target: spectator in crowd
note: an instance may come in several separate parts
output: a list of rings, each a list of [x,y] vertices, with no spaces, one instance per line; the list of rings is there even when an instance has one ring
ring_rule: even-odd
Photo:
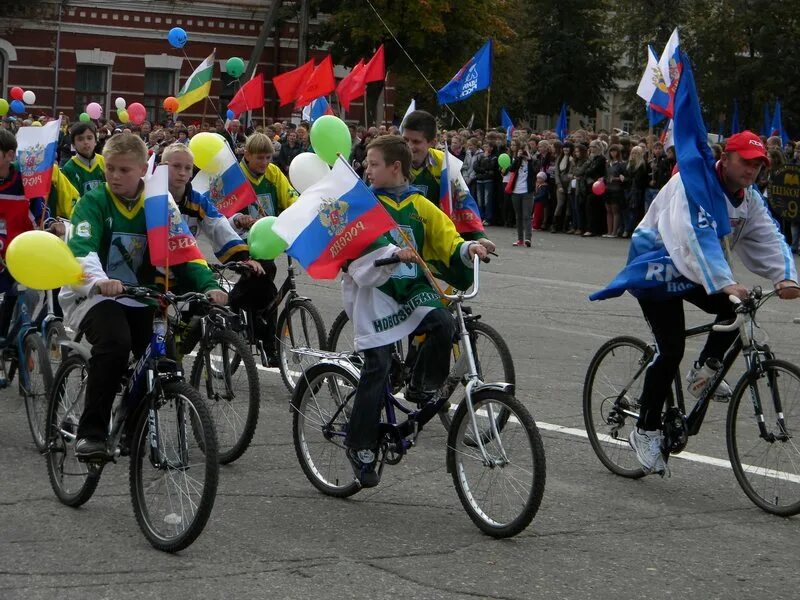
[[[517,241],[512,244],[515,246],[531,247],[532,228],[533,192],[535,188],[537,168],[536,160],[527,142],[518,149],[510,168],[513,175],[512,200],[516,223],[517,235]]]
[[[469,138],[466,143],[461,173],[465,181],[472,196],[477,199],[477,191],[475,169],[475,163],[478,153],[476,138]]]
[[[622,147],[618,144],[612,144],[608,150],[608,163],[606,181],[606,191],[604,195],[606,214],[606,232],[602,237],[609,238],[619,237],[622,233],[622,207],[624,202],[627,179],[627,166],[621,156]]]
[[[586,207],[588,192],[588,187],[586,183],[586,170],[588,166],[588,151],[587,146],[581,142],[575,145],[574,158],[573,179],[571,184],[572,192],[572,225],[573,229],[572,233],[576,235],[582,235],[587,227],[586,220]]]
[[[474,161],[474,169],[477,193],[476,198],[484,225],[488,225],[492,221],[494,210],[495,174],[498,168],[497,162],[497,158],[492,155],[492,145],[489,143],[484,143],[482,150],[476,154]]]
[[[297,131],[289,131],[286,136],[285,142],[281,144],[277,157],[276,163],[284,173],[288,175],[290,164],[294,158],[303,152],[303,149],[298,140]]]
[[[644,198],[648,183],[648,170],[644,155],[644,150],[638,145],[631,149],[627,167],[627,179],[630,183],[626,204],[626,208],[623,212],[624,219],[624,231],[621,237],[628,238],[644,214]]]
[[[554,162],[554,178],[556,194],[556,204],[553,221],[550,231],[556,233],[563,231],[568,217],[568,200],[570,196],[571,186],[573,179],[573,173],[575,164],[572,155],[574,148],[573,142],[566,142],[562,147],[560,156]]]
[[[649,208],[650,204],[663,186],[667,183],[671,176],[672,168],[664,152],[664,148],[662,143],[657,141],[652,145],[652,157],[649,164],[650,178],[649,184],[645,194],[645,213]]]
[[[587,198],[585,206],[586,212],[586,228],[582,237],[592,237],[602,232],[604,219],[602,218],[603,208],[602,198],[591,193],[594,182],[606,176],[607,163],[604,154],[604,142],[598,139],[589,143],[589,156],[583,175],[587,193]]]

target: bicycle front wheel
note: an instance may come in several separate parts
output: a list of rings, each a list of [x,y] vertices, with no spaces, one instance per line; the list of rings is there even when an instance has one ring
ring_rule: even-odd
[[[199,391],[209,409],[217,432],[219,459],[221,464],[228,464],[239,458],[247,449],[252,440],[258,422],[260,403],[260,388],[257,368],[249,347],[241,336],[230,330],[218,330],[213,333],[210,347],[202,346],[193,364],[190,379],[191,386]]]
[[[462,505],[473,522],[486,534],[496,538],[504,538],[516,535],[529,525],[539,508],[545,487],[546,469],[544,449],[538,429],[531,415],[518,400],[508,393],[492,389],[479,389],[472,396],[476,424],[473,423],[465,400],[461,402],[453,418],[447,444],[447,465]],[[497,427],[497,415],[508,413],[508,418],[502,429]],[[477,441],[479,437],[482,441],[483,453]]]
[[[735,477],[745,493],[758,507],[767,512],[782,516],[791,516],[800,513],[800,445],[796,436],[800,431],[800,368],[788,362],[778,359],[765,361],[759,374],[745,374],[736,386],[729,405],[727,421],[727,443],[729,456]],[[763,423],[764,433],[760,428]]]
[[[39,334],[31,331],[24,340],[23,357],[27,379],[27,383],[20,368],[20,387],[25,399],[26,411],[29,425],[35,445],[40,452],[46,451],[47,443],[46,439],[47,412],[48,398],[53,385],[53,375],[44,342]]]
[[[67,358],[61,365],[56,374],[48,405],[47,416],[47,440],[46,463],[50,482],[54,492],[60,501],[68,506],[77,507],[88,501],[98,485],[100,474],[98,469],[90,470],[87,463],[79,461],[75,456],[75,445],[79,421],[85,406],[86,379],[88,372],[88,366],[81,356],[76,354]]]
[[[277,321],[279,366],[283,381],[289,391],[293,392],[304,370],[316,363],[318,359],[301,353],[305,349],[326,350],[327,336],[324,321],[316,306],[308,299],[292,300],[281,313]]]
[[[344,443],[349,424],[349,417],[358,380],[348,371],[342,367],[326,363],[320,363],[308,369],[298,383],[292,399],[293,419],[293,437],[296,454],[305,475],[316,488],[327,495],[338,497],[348,497],[360,490],[348,460]]]
[[[138,525],[150,543],[157,549],[168,552],[177,552],[189,546],[202,532],[212,511],[216,495],[218,482],[218,460],[215,430],[208,409],[197,391],[184,381],[163,383],[162,392],[150,409],[142,410],[132,439],[129,476],[132,504]]]

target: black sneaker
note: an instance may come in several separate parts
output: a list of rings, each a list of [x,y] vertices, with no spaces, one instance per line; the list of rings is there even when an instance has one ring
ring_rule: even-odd
[[[435,397],[436,391],[428,391],[418,390],[417,388],[407,387],[404,397],[407,401],[416,404],[419,409],[424,406]]]
[[[280,356],[276,353],[267,353],[267,366],[271,368],[279,368],[281,363]]]
[[[76,458],[87,460],[107,458],[108,455],[106,447],[105,441],[86,438],[81,438],[76,442],[75,449],[75,454]]]
[[[377,458],[376,452],[371,449],[359,449],[349,448],[347,451],[347,456],[356,477],[362,487],[367,488],[374,487],[378,485],[380,481],[380,476],[376,470]]]

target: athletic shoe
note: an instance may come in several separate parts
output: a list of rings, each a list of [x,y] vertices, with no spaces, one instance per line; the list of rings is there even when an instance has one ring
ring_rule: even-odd
[[[690,369],[686,377],[688,385],[687,389],[695,398],[699,398],[713,375],[716,372],[706,364],[699,368],[695,362],[694,367]],[[724,379],[718,383],[718,385],[712,399],[719,402],[728,402],[732,395],[732,390]]]
[[[81,459],[100,459],[108,457],[105,441],[86,438],[81,438],[76,442],[75,449],[75,457]]]
[[[531,241],[529,240],[525,240],[524,243],[526,247],[531,247]]]
[[[512,244],[512,246],[519,247],[523,246],[524,244],[523,240],[518,240]]]
[[[660,431],[640,431],[637,426],[630,434],[628,439],[629,443],[635,452],[645,474],[658,474],[663,477],[665,474],[669,475],[669,470],[664,459],[662,451],[663,433]]]
[[[347,456],[356,477],[362,487],[367,488],[374,487],[378,485],[380,481],[380,476],[376,470],[377,457],[376,452],[370,449],[361,449],[347,448]]]

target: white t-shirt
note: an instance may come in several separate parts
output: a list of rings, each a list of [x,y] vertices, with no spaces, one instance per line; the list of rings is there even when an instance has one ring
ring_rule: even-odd
[[[518,194],[524,194],[528,193],[528,186],[527,182],[528,178],[528,160],[523,160],[517,174],[517,176],[514,184],[513,193]]]

